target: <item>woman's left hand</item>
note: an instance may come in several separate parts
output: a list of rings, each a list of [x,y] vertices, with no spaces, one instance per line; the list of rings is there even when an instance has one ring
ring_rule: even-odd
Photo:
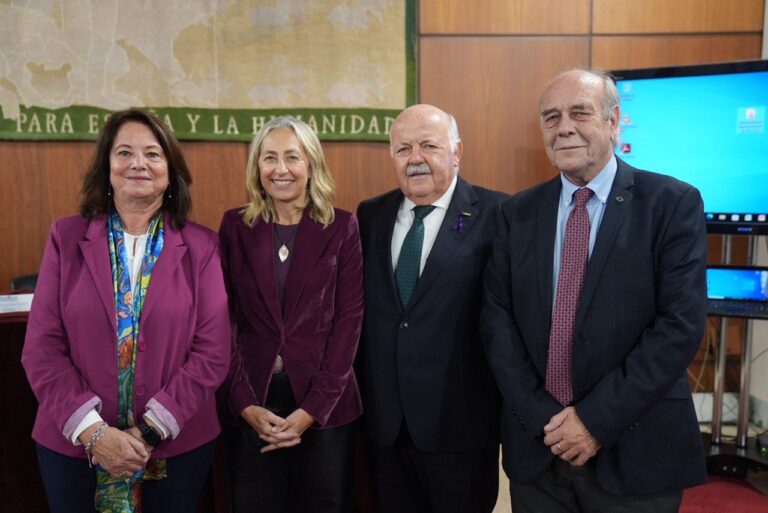
[[[292,435],[292,440],[299,444],[301,435],[314,423],[315,419],[303,409],[299,408],[285,418],[285,423],[281,426],[275,426],[271,429],[276,436],[282,438],[279,434]],[[262,454],[283,447],[273,441],[272,437],[266,438],[262,436],[261,438],[271,443],[261,449]],[[295,445],[295,443],[291,443],[290,446]]]
[[[299,408],[286,417],[286,421],[282,428],[285,431],[292,431],[296,433],[296,435],[300,437],[315,421],[314,417],[301,408]]]

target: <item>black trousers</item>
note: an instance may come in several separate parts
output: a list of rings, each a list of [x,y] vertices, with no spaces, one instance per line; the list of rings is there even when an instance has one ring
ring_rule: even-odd
[[[415,447],[404,423],[399,436],[393,447],[384,447],[372,444],[370,450],[374,487],[378,513],[492,513],[498,494],[498,446],[474,451],[450,452],[426,452]]]
[[[352,498],[354,430],[353,423],[340,427],[321,430],[309,429],[303,434],[301,443],[296,446],[261,454],[262,443],[255,431],[249,428],[226,428],[224,439],[227,455],[228,482],[233,513],[347,513],[352,511]]]
[[[223,440],[226,448],[228,480],[233,513],[348,513],[352,511],[352,494],[355,430],[355,424],[351,423],[343,426],[326,429],[307,429],[298,445],[261,454],[260,450],[264,444],[254,429],[240,427],[225,427]],[[285,372],[274,376],[270,388],[266,406],[277,414],[284,417],[296,408]]]
[[[142,501],[144,513],[192,513],[196,511],[198,496],[209,473],[213,452],[214,443],[210,442],[198,448],[168,459],[168,477],[160,480],[146,480],[142,488]],[[94,504],[96,480],[95,469],[89,468],[87,460],[63,455],[37,444],[38,461],[51,513],[82,513],[95,512]]]
[[[548,470],[533,482],[524,484],[509,482],[513,513],[671,513],[678,512],[682,498],[682,490],[659,494],[631,496],[621,496],[611,495],[601,487],[596,478],[594,467],[589,463],[580,467],[575,467],[558,458],[553,463]]]

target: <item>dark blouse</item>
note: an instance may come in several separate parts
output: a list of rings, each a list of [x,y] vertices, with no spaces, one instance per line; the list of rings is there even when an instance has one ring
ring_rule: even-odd
[[[274,229],[273,234],[273,246],[276,278],[281,309],[283,308],[284,296],[284,287],[287,279],[290,263],[292,259],[295,236],[300,224],[288,225],[281,225],[273,222]],[[280,259],[278,255],[279,250],[284,244],[288,249],[288,256],[283,263]]]

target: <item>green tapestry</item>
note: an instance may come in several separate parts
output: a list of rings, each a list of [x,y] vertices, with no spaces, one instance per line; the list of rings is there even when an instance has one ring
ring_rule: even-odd
[[[296,115],[311,125],[324,140],[387,140],[395,115],[415,101],[416,0],[180,0],[176,2],[138,2],[131,0],[45,0],[21,4],[0,3],[0,140],[94,140],[109,113],[131,107],[150,108],[168,123],[181,140],[249,141],[255,132],[273,116],[284,114]]]

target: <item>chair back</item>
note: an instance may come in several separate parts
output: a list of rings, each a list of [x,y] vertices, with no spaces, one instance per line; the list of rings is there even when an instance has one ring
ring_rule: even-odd
[[[13,277],[10,285],[11,291],[28,290],[34,290],[36,285],[38,274],[31,274],[29,275],[24,275]]]

